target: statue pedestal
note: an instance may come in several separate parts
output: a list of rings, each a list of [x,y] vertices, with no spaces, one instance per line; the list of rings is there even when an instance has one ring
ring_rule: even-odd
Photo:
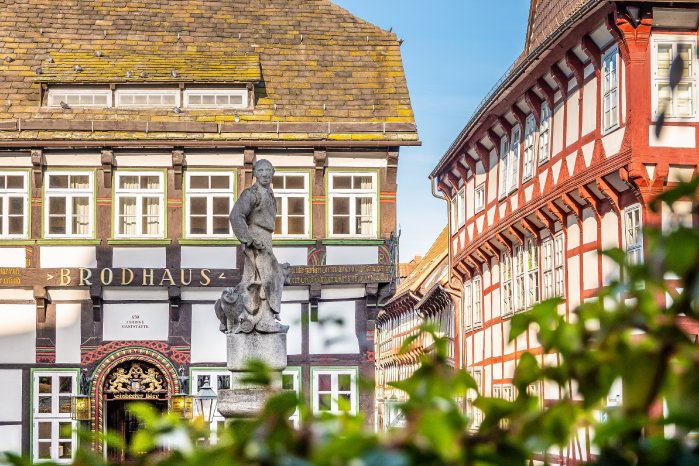
[[[219,390],[217,396],[217,409],[226,418],[246,418],[253,417],[259,414],[267,399],[281,390],[281,373],[287,366],[286,339],[286,333],[265,334],[261,333],[240,334],[230,333],[227,337],[227,367],[232,373],[231,388]],[[275,373],[270,387],[244,384],[240,380],[245,377],[248,363],[254,360],[261,361]]]

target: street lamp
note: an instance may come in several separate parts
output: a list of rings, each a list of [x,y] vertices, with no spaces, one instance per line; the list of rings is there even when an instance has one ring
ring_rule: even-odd
[[[207,380],[193,398],[196,405],[199,416],[203,417],[210,424],[216,411],[217,396]]]

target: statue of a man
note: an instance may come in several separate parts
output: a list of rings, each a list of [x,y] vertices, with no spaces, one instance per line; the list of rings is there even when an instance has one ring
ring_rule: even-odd
[[[264,333],[278,333],[287,331],[288,326],[282,325],[279,320],[283,287],[288,278],[289,264],[280,265],[273,253],[272,244],[272,235],[274,231],[277,209],[271,185],[274,169],[268,160],[259,160],[253,165],[254,184],[241,193],[230,214],[230,222],[234,233],[242,245],[244,254],[244,265],[241,283],[233,290],[229,290],[229,297],[225,301],[236,300],[237,304],[237,324],[236,333],[249,333],[253,331]]]

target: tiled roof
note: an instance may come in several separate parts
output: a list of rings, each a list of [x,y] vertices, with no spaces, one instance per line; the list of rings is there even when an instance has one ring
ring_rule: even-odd
[[[431,273],[435,271],[446,258],[448,253],[448,244],[449,238],[448,231],[448,227],[445,227],[422,259],[416,266],[412,272],[401,282],[396,291],[395,297],[407,291],[415,292],[421,290],[426,279],[429,278]]]
[[[587,2],[587,0],[531,0],[530,12],[525,49],[526,55],[539,45],[569,17]]]
[[[260,62],[259,55],[204,54],[197,52],[187,52],[171,56],[158,56],[157,52],[132,54],[116,52],[107,56],[100,50],[96,53],[76,52],[51,52],[51,62],[44,63],[41,67],[41,73],[36,76],[35,81],[52,83],[169,83],[190,82],[213,83],[255,83],[261,80]]]
[[[234,136],[219,128],[206,138],[217,139],[280,139],[280,128],[266,128],[280,124],[325,123],[325,129],[299,127],[285,137],[289,139],[313,139],[413,141],[418,140],[397,36],[357,18],[328,0],[137,0],[3,0],[0,18],[0,140],[34,138],[95,139],[115,137],[95,131],[89,135],[69,128],[82,126],[109,128],[109,121],[126,122],[143,128],[146,121],[166,126],[167,122],[206,124],[239,122]],[[228,57],[220,70],[223,75],[233,72],[242,81],[255,80],[252,61],[259,59],[260,82],[255,85],[254,111],[188,110],[176,115],[169,109],[142,111],[132,109],[42,108],[39,104],[41,90],[37,80],[76,82],[70,66],[81,65],[83,79],[109,81],[129,68],[152,67],[151,81],[159,82],[161,70],[170,71],[176,64],[181,78],[214,79],[206,73],[220,57]],[[68,120],[56,129],[29,130],[32,120]],[[151,128],[151,134],[118,129],[118,138],[158,138]],[[353,131],[355,123],[374,124],[363,131]],[[237,59],[247,63],[243,68],[234,63]],[[173,138],[174,130],[161,137]]]

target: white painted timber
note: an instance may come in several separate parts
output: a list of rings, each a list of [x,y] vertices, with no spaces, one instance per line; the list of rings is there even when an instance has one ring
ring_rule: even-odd
[[[307,167],[311,168],[316,166],[312,155],[289,155],[269,154],[259,153],[255,156],[257,160],[269,160],[275,168],[286,167]]]
[[[324,286],[321,290],[321,299],[327,300],[332,299],[357,299],[364,298],[365,294],[365,286],[358,286],[348,285],[346,286]]]
[[[25,156],[19,155],[17,156],[0,156],[0,167],[25,167],[29,168],[32,167],[31,157],[29,155]]]
[[[281,322],[289,326],[287,334],[287,354],[292,355],[302,354],[302,341],[303,337],[302,332],[302,307],[301,303],[283,303],[281,310]]]
[[[688,148],[696,148],[696,130],[694,126],[672,126],[666,124],[662,129],[659,139],[655,134],[655,125],[649,125],[649,145],[652,147],[665,147]]]
[[[227,348],[226,335],[219,330],[220,323],[211,304],[192,304],[192,313],[191,356],[192,363],[202,363],[206,362],[215,363],[222,363],[227,361]]]
[[[320,302],[318,306],[318,322],[309,322],[309,350],[311,354],[341,354],[350,353],[355,354],[360,351],[355,328],[355,301],[333,301],[331,302]]]
[[[101,154],[97,153],[85,154],[75,154],[53,153],[44,153],[44,159],[46,166],[76,167],[80,167],[84,168],[89,167],[101,167]]]
[[[298,286],[299,287],[285,286],[282,293],[282,301],[309,301],[309,292],[308,287]]]
[[[383,168],[387,167],[387,162],[386,158],[376,158],[378,157],[368,158],[343,157],[337,156],[327,156],[327,166],[333,168],[337,167],[362,169],[365,168]]]
[[[79,267],[90,268],[94,268],[97,266],[96,255],[96,247],[92,246],[41,246],[40,267],[45,268]]]
[[[287,263],[293,266],[303,266],[307,265],[308,251],[307,247],[274,247],[273,251],[277,259],[280,264]]]
[[[150,168],[159,167],[172,167],[172,154],[168,153],[156,153],[154,154],[118,154],[114,156],[115,164],[118,168],[129,167],[146,167]]]
[[[106,301],[168,301],[168,290],[164,287],[103,287],[103,299]]]
[[[236,258],[237,247],[233,246],[181,246],[181,268],[197,268],[220,269],[233,269],[237,267]]]
[[[0,304],[0,321],[2,324],[0,327],[0,363],[18,364],[21,363],[34,364],[36,361],[36,308],[35,304]]]
[[[326,249],[326,265],[350,265],[373,264],[378,263],[378,247],[374,246],[328,246]]]
[[[242,167],[244,164],[244,158],[243,153],[190,153],[189,150],[186,154],[187,167],[205,167],[209,166],[222,167]]]
[[[0,248],[0,267],[18,267],[22,268],[26,267],[26,251],[24,247],[8,247],[4,248]]]
[[[620,129],[616,129],[616,130],[609,133],[602,137],[602,142],[604,149],[606,157],[611,157],[615,155],[620,151],[623,140],[624,130]]]
[[[113,267],[160,268],[165,268],[166,264],[166,248],[162,247],[115,247],[113,250]]]
[[[574,143],[579,139],[579,90],[576,90],[570,93],[566,102],[567,106],[566,143],[566,147]]]
[[[22,381],[22,369],[9,369],[7,370],[0,370],[0,384],[3,388],[2,395],[0,398],[0,422],[22,422],[22,406],[23,408],[22,397],[23,390]]]
[[[22,455],[22,425],[2,425],[0,428],[0,451],[14,453],[17,455]]]
[[[81,303],[65,303],[56,305],[56,363],[80,364],[81,358],[80,354],[81,334]]]
[[[167,340],[169,323],[169,303],[135,303],[131,304],[104,304],[103,315],[103,341],[128,340],[138,341],[155,340]]]

